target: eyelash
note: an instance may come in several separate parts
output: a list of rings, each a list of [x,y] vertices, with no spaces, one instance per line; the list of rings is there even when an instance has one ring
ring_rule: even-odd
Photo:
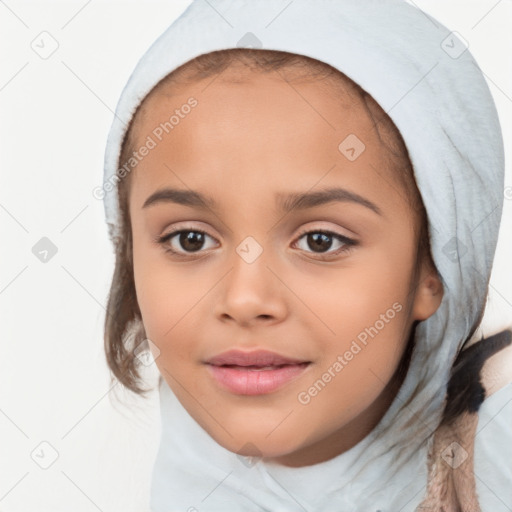
[[[354,246],[359,245],[357,241],[335,232],[322,229],[315,229],[311,230],[302,230],[297,237],[298,241],[305,235],[314,233],[315,234],[323,234],[336,239],[344,244],[344,246],[333,252],[319,253],[312,253],[321,256],[325,254],[331,256],[336,256],[350,251]],[[190,232],[199,233],[213,238],[206,232],[202,230],[190,227],[183,227],[182,229],[176,230],[164,235],[155,237],[154,241],[162,246],[165,252],[170,253],[176,256],[186,258],[193,255],[198,254],[203,251],[198,251],[194,253],[183,253],[175,250],[165,245],[175,236],[185,232]]]

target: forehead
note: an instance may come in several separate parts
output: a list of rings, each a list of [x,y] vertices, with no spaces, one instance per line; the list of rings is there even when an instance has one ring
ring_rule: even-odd
[[[175,108],[179,109],[192,95],[200,103],[200,110],[206,117],[219,108],[223,109],[225,116],[217,116],[218,120],[231,114],[239,113],[239,119],[245,113],[255,121],[262,116],[255,115],[263,109],[273,109],[275,114],[267,117],[270,122],[275,116],[283,116],[291,122],[298,117],[316,117],[317,121],[322,120],[331,130],[336,129],[336,120],[332,117],[333,109],[349,111],[360,110],[360,114],[366,111],[360,90],[352,81],[340,74],[318,77],[303,69],[286,68],[281,70],[265,71],[250,69],[246,64],[234,61],[223,71],[199,80],[194,80],[182,71],[176,75],[172,74],[158,84],[145,99],[135,121],[138,129],[145,118],[155,122],[155,114],[159,111],[171,111]]]
[[[144,101],[134,120],[133,131],[137,140],[159,130],[157,126],[164,125],[171,129],[162,134],[166,145],[177,145],[183,143],[193,143],[206,149],[208,142],[216,142],[220,151],[230,141],[239,148],[238,154],[252,147],[255,152],[268,153],[275,149],[284,152],[290,145],[322,151],[328,148],[337,152],[339,143],[348,135],[355,135],[371,149],[381,149],[373,120],[361,96],[354,93],[353,86],[338,80],[335,88],[331,80],[314,80],[288,81],[286,76],[277,72],[263,73],[228,69],[219,75],[191,83],[159,85]],[[187,104],[192,97],[198,105],[191,110]],[[179,114],[180,120],[175,116],[173,122],[176,126],[168,126],[173,113]],[[286,139],[287,147],[280,145],[282,139]],[[249,142],[247,135],[252,137],[249,143],[242,146],[240,142]],[[193,131],[193,140],[187,139]]]
[[[147,191],[157,183],[176,180],[178,174],[191,185],[212,187],[222,193],[222,183],[238,181],[240,190],[254,190],[263,182],[282,190],[298,187],[302,189],[309,188],[322,179],[321,185],[338,184],[341,176],[345,185],[355,184],[364,179],[378,187],[384,174],[387,181],[394,178],[389,172],[389,152],[375,128],[375,123],[365,103],[350,85],[346,88],[341,81],[338,88],[323,80],[286,81],[281,74],[246,73],[239,75],[222,75],[190,83],[171,84],[159,88],[147,98],[135,121],[136,149],[151,137],[157,145],[136,167],[137,181]],[[197,103],[194,108],[184,108],[192,98]],[[171,127],[168,120],[174,115],[176,124]]]

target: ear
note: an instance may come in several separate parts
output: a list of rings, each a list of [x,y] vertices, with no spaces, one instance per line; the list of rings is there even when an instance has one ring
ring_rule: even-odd
[[[444,292],[442,283],[435,269],[432,269],[430,266],[422,265],[422,270],[419,277],[414,300],[413,311],[412,313],[415,320],[425,320],[434,314],[440,306]]]

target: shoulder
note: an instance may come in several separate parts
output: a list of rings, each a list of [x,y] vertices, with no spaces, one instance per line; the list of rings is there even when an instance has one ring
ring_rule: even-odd
[[[488,359],[482,369],[481,378],[487,395],[480,407],[478,425],[475,437],[475,459],[474,468],[477,492],[483,511],[492,510],[496,512],[510,512],[512,504],[512,358],[512,345],[501,350]]]

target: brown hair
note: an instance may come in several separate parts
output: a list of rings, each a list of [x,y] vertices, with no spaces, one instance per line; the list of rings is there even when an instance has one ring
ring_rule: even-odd
[[[201,55],[179,67],[159,82],[140,104],[131,121],[123,142],[119,162],[126,162],[134,150],[136,137],[136,121],[143,111],[145,102],[151,95],[177,84],[185,84],[222,74],[228,67],[238,63],[260,73],[279,73],[283,79],[290,83],[314,79],[322,87],[339,87],[343,83],[343,91],[357,96],[366,109],[380,140],[387,148],[387,168],[400,185],[397,191],[403,195],[417,216],[419,228],[415,232],[418,250],[414,278],[418,276],[420,264],[425,260],[433,271],[437,272],[430,251],[430,238],[427,214],[415,180],[411,161],[401,134],[391,119],[371,96],[343,73],[330,65],[305,56],[279,51],[237,48],[217,51]],[[487,355],[479,356],[477,368],[474,363],[477,350],[460,352],[454,364],[448,391],[448,397],[440,426],[431,440],[433,444],[429,454],[429,484],[427,494],[420,507],[431,507],[437,510],[458,510],[469,504],[475,511],[479,510],[475,492],[472,459],[476,411],[474,406],[470,411],[465,405],[468,401],[466,390],[456,384],[459,377],[464,374],[466,378],[478,380],[478,373]],[[119,182],[118,193],[122,236],[115,243],[115,267],[108,300],[104,337],[107,362],[114,376],[127,388],[138,394],[143,394],[150,390],[142,389],[136,354],[142,344],[146,343],[146,336],[137,300],[134,282],[131,227],[128,204],[131,179],[129,175]],[[462,428],[468,431],[465,440],[469,439],[470,471],[458,474],[442,465],[440,452],[449,440],[457,439]],[[406,376],[414,346],[415,330],[418,322],[414,323],[408,343],[394,377],[400,384]],[[476,385],[476,402],[481,403],[486,392]],[[471,331],[471,336],[482,318],[483,310]],[[462,425],[468,414],[473,414],[466,427]],[[474,370],[470,376],[466,373],[468,368]]]

